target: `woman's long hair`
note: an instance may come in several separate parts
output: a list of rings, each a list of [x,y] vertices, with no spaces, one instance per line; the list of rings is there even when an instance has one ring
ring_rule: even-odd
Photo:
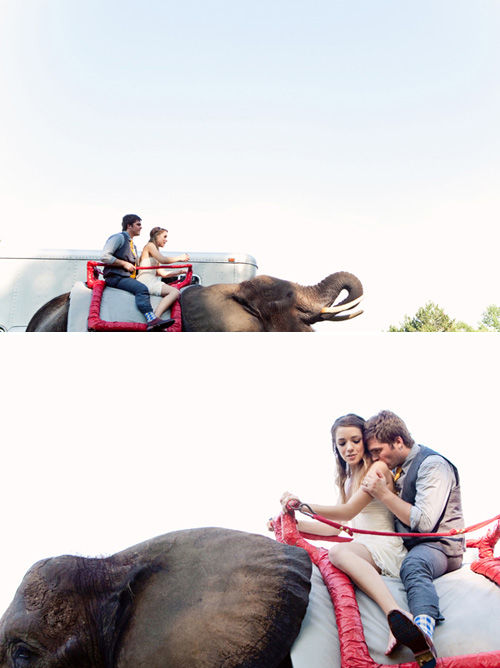
[[[348,414],[338,418],[334,423],[331,429],[332,442],[333,450],[336,462],[336,482],[339,488],[342,504],[348,500],[345,491],[346,481],[352,477],[352,487],[355,492],[359,488],[363,479],[372,463],[372,460],[367,450],[364,435],[364,428],[365,420],[356,414]],[[339,427],[353,427],[357,428],[361,431],[364,448],[364,454],[362,460],[353,468],[341,457],[336,444],[336,432]]]

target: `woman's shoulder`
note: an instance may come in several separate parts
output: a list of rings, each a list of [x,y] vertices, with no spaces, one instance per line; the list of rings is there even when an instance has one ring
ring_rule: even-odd
[[[384,461],[379,460],[372,463],[369,469],[369,471],[380,471],[384,476],[391,475],[392,475],[387,465]]]
[[[152,251],[156,248],[154,244],[151,242],[147,242],[142,251],[142,256],[146,258],[150,258],[154,259]]]

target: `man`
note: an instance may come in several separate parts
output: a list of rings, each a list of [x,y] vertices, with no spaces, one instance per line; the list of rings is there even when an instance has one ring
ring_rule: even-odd
[[[104,269],[104,278],[108,286],[134,293],[137,307],[145,316],[147,324],[147,331],[161,331],[171,326],[176,321],[172,319],[163,320],[155,316],[151,303],[148,286],[136,280],[136,271],[138,252],[133,239],[140,234],[142,227],[142,222],[140,217],[134,214],[128,214],[122,218],[122,232],[112,235],[107,241],[102,252],[101,261],[107,265]]]
[[[387,506],[395,516],[396,531],[403,533],[441,533],[464,527],[458,471],[452,463],[431,449],[416,444],[402,419],[390,411],[382,411],[365,422],[365,437],[368,449],[373,459],[385,462],[389,468],[395,470],[396,495],[389,490],[384,477],[377,472],[368,474],[362,484],[362,488]],[[437,577],[461,567],[465,545],[464,537],[450,538],[410,537],[403,539],[408,551],[402,565],[400,575],[406,590],[409,608],[413,616],[413,620],[400,610],[392,610],[387,617],[392,633],[398,641],[412,650],[419,665],[428,668],[436,666],[436,653],[432,640],[435,623],[444,620],[439,609],[439,600],[433,581]]]

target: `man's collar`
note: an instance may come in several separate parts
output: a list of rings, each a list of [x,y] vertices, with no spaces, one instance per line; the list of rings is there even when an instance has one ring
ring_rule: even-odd
[[[413,460],[416,456],[420,450],[420,445],[414,443],[402,465],[402,468],[405,473]]]

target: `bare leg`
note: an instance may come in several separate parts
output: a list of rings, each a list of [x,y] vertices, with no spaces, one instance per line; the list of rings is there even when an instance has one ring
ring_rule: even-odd
[[[170,286],[166,284],[162,284],[162,300],[158,306],[155,310],[156,317],[160,318],[163,313],[172,306],[172,305],[178,298],[180,293],[177,289]]]
[[[379,605],[386,616],[392,610],[400,608],[380,575],[380,571],[374,562],[368,549],[360,543],[351,542],[351,543],[333,545],[329,552],[329,559],[334,566],[346,573],[361,590]],[[390,630],[386,655],[395,649],[396,641]]]

